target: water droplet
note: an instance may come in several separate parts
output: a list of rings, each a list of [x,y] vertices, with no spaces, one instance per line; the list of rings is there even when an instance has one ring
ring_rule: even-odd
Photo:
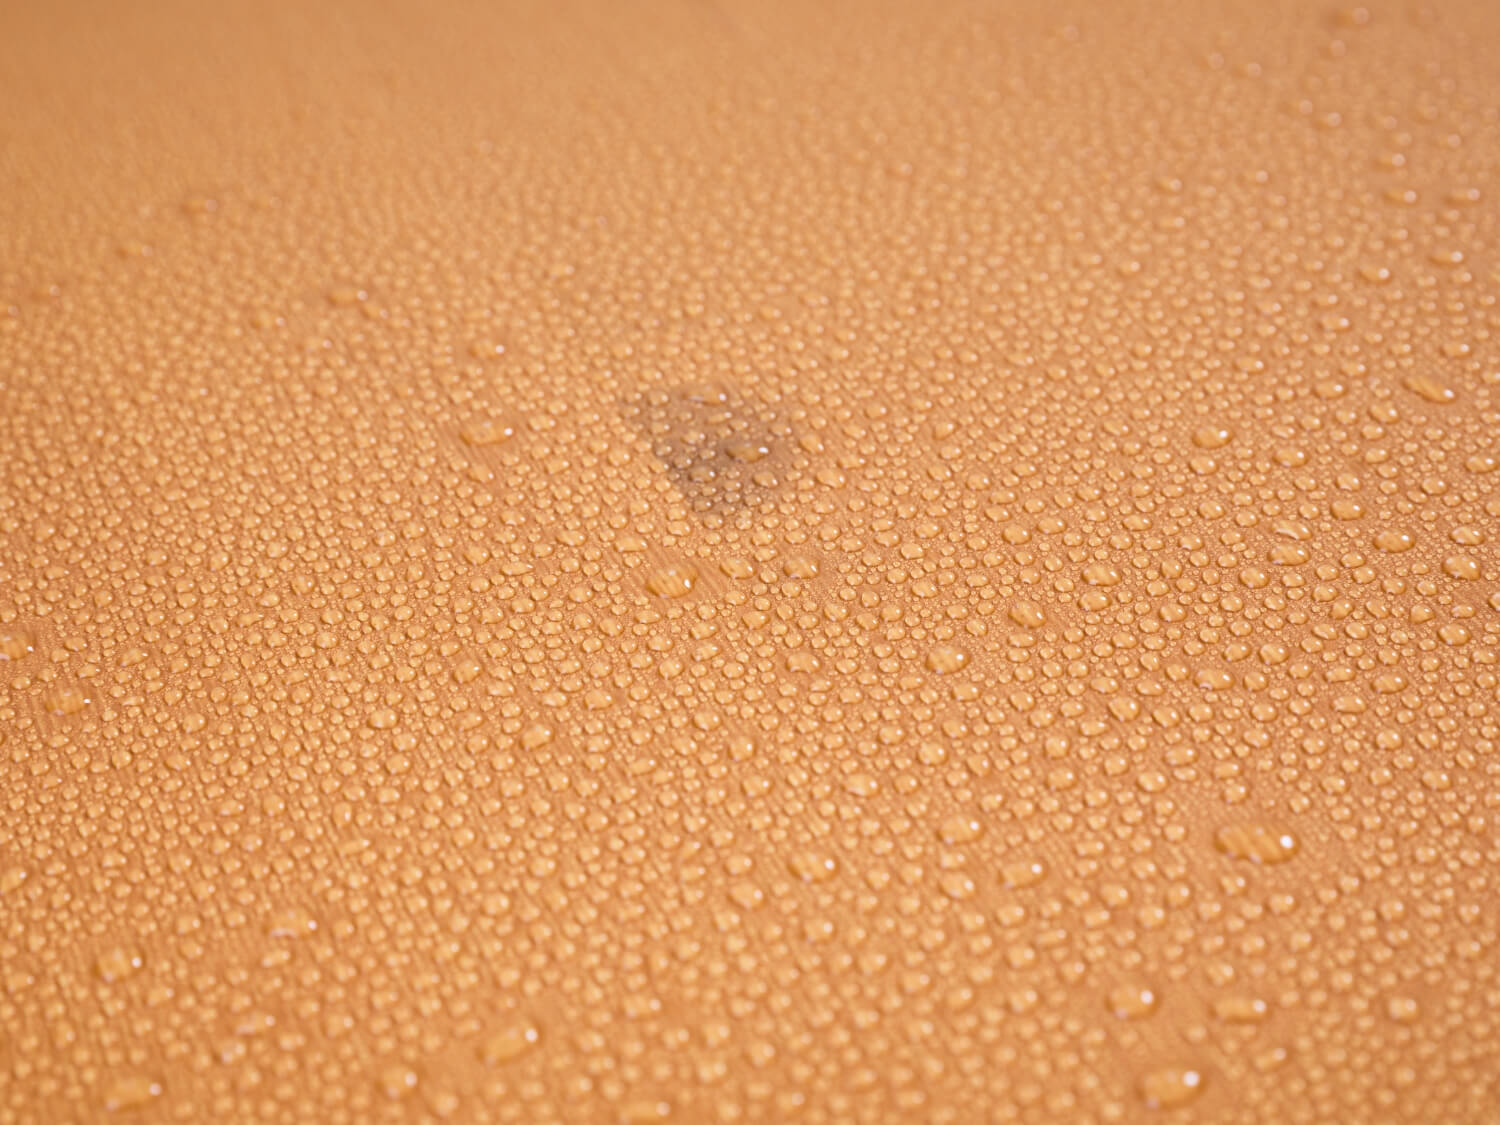
[[[1217,449],[1229,444],[1233,437],[1232,431],[1222,426],[1205,426],[1197,429],[1193,432],[1192,439],[1194,445],[1202,449]]]
[[[95,960],[94,969],[96,976],[106,982],[114,982],[133,975],[143,966],[143,957],[138,951],[116,948],[103,953]]]
[[[116,1078],[108,1084],[105,1094],[105,1108],[112,1112],[137,1110],[147,1105],[162,1094],[162,1087],[160,1083],[144,1075],[129,1075]]]
[[[81,689],[74,687],[60,687],[48,692],[44,699],[45,706],[52,714],[60,716],[77,714],[86,708],[91,701],[88,695]]]
[[[1262,999],[1240,995],[1231,995],[1215,999],[1213,1006],[1214,1014],[1220,1021],[1231,1024],[1250,1024],[1262,1022],[1268,1014],[1268,1005]]]
[[[1154,1109],[1174,1109],[1190,1104],[1201,1095],[1204,1083],[1201,1072],[1195,1069],[1180,1067],[1169,1067],[1150,1072],[1143,1077],[1140,1084],[1142,1097],[1148,1107]]]
[[[1471,557],[1463,555],[1451,555],[1444,559],[1443,566],[1444,573],[1456,579],[1472,581],[1477,580],[1483,575],[1479,563]]]
[[[1009,861],[1003,864],[1000,871],[1002,885],[1011,888],[1023,888],[1034,886],[1046,877],[1046,867],[1040,860],[1021,859]]]
[[[691,566],[679,564],[665,567],[653,572],[646,580],[646,587],[649,592],[660,597],[673,599],[684,597],[693,591],[697,581],[697,571]]]
[[[944,819],[939,826],[938,833],[940,839],[945,843],[952,844],[969,843],[979,838],[984,832],[982,823],[973,817],[961,815],[956,815]]]
[[[833,878],[838,872],[838,861],[830,856],[813,852],[804,852],[793,856],[789,861],[788,865],[791,872],[801,880],[811,883],[821,883]]]
[[[1121,984],[1112,989],[1108,996],[1108,1005],[1110,1010],[1117,1018],[1129,1020],[1141,1019],[1149,1015],[1156,1009],[1158,1001],[1155,993],[1151,988],[1138,984]]]
[[[1450,387],[1432,375],[1410,375],[1403,381],[1406,388],[1430,403],[1447,404],[1457,400],[1457,393]]]
[[[1299,849],[1296,839],[1289,833],[1258,824],[1243,824],[1222,827],[1215,835],[1214,842],[1219,851],[1237,859],[1247,859],[1262,864],[1271,865],[1285,863],[1294,857]]]
[[[531,1051],[540,1042],[540,1029],[532,1023],[522,1023],[517,1025],[500,1028],[488,1034],[480,1046],[479,1054],[482,1061],[489,1065],[495,1065],[510,1062]]]
[[[460,437],[468,445],[480,447],[497,445],[509,441],[514,435],[514,427],[506,422],[485,419],[468,422],[460,429]]]
[[[620,1112],[621,1125],[648,1125],[652,1122],[669,1120],[672,1114],[671,1104],[664,1100],[641,1099],[628,1102],[623,1105]]]
[[[1040,606],[1033,602],[1027,601],[1020,601],[1013,604],[1009,610],[1010,619],[1017,625],[1028,628],[1038,628],[1047,622],[1044,612]]]
[[[415,1091],[419,1083],[419,1076],[416,1070],[404,1064],[397,1062],[382,1067],[377,1078],[377,1083],[380,1089],[387,1098],[394,1100],[405,1098]]]
[[[9,660],[18,660],[34,651],[34,639],[30,633],[15,629],[0,629],[0,659]]]
[[[938,674],[943,675],[954,673],[965,667],[969,661],[969,656],[964,650],[950,645],[940,645],[930,649],[925,660],[929,669]]]

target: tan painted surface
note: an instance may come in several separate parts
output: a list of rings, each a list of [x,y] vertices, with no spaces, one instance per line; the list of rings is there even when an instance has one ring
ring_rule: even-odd
[[[1340,10],[1298,2],[272,3],[8,4],[0,75],[0,1122],[382,1122],[1491,1122],[1500,1104],[1500,676],[1499,7],[1481,0]]]

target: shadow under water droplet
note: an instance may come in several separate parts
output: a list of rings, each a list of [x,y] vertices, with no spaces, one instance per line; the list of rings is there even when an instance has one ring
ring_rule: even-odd
[[[733,387],[720,382],[701,382],[647,390],[621,404],[623,416],[651,445],[652,451],[689,505],[699,514],[727,515],[760,504],[781,487],[789,459],[790,427],[769,407],[738,393]]]

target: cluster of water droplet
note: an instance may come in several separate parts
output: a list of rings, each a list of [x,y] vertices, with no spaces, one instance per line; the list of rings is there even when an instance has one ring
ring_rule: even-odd
[[[126,161],[109,199],[32,148],[28,173],[60,193],[0,238],[0,793],[0,1121],[87,1120],[121,1110],[183,1121],[1124,1121],[1185,1106],[1217,1122],[1485,1121],[1497,1054],[1496,737],[1500,484],[1497,223],[1485,156],[1500,139],[1491,70],[1468,47],[1496,18],[1477,2],[1444,13],[1326,12],[1285,2],[1162,25],[1101,4],[1064,28],[1043,4],[876,21],[823,11],[601,13],[583,42],[563,17],[536,15],[531,56],[494,66],[502,15],[458,4],[444,29],[411,12],[358,13],[388,43],[358,48],[336,14],[272,15],[229,4],[185,19],[246,44],[225,72],[173,71],[199,99],[126,74],[182,44],[135,23],[82,60],[165,138],[160,168]],[[255,88],[252,136],[223,153],[194,131],[192,105],[228,103]]]

